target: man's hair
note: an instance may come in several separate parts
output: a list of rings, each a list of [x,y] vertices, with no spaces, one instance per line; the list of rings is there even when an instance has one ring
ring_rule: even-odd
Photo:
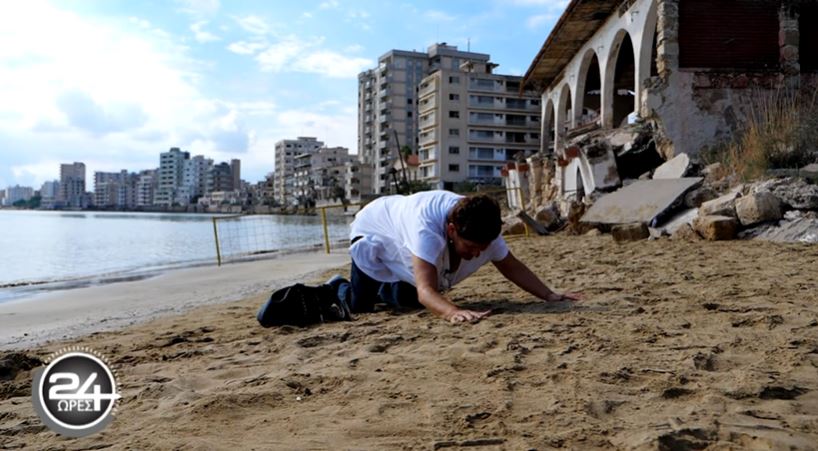
[[[463,238],[481,244],[486,244],[491,242],[499,236],[502,224],[500,208],[497,202],[492,198],[486,195],[478,195],[461,198],[448,214],[448,221],[454,225],[458,233]]]

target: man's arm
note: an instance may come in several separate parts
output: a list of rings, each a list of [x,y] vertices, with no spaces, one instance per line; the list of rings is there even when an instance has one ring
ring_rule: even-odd
[[[438,274],[435,266],[416,256],[413,256],[413,266],[418,297],[419,302],[435,314],[453,323],[466,321],[473,322],[481,319],[489,314],[490,310],[482,312],[460,309],[438,291]]]
[[[508,279],[524,290],[541,299],[551,302],[555,302],[565,300],[579,300],[581,296],[574,293],[570,293],[560,294],[556,293],[549,288],[524,264],[513,256],[510,250],[506,257],[502,260],[493,262],[496,268]]]

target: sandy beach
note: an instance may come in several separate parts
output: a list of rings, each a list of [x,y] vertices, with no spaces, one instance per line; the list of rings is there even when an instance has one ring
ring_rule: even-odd
[[[182,305],[205,296],[218,304],[155,313],[159,316],[147,322],[35,346],[22,343],[0,356],[8,370],[0,384],[0,447],[12,449],[462,449],[474,450],[579,449],[817,449],[818,435],[818,247],[747,241],[689,243],[665,239],[617,244],[608,235],[595,237],[558,236],[510,241],[511,250],[557,290],[583,290],[587,299],[577,304],[543,304],[510,284],[488,265],[449,293],[457,303],[477,308],[494,308],[496,314],[475,325],[450,325],[426,312],[358,314],[354,322],[326,324],[308,328],[261,329],[253,318],[274,275],[269,270],[254,274],[257,292],[186,294],[178,299]],[[69,343],[88,346],[108,356],[117,368],[123,396],[112,424],[101,433],[80,439],[64,439],[42,426],[30,403],[30,366]],[[128,291],[131,300],[149,298],[157,278]],[[2,315],[3,335],[19,337],[20,330],[38,331],[31,322],[10,334],[4,328],[17,322]],[[317,283],[336,269],[325,269],[310,280]],[[347,269],[343,254],[332,264]]]

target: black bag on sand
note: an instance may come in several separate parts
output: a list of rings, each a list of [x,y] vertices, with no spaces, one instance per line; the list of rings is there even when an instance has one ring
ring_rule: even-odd
[[[326,322],[351,320],[350,311],[343,299],[339,298],[335,286],[326,284],[319,286],[308,286],[299,283],[275,291],[258,312],[257,319],[262,327],[268,327],[285,325],[304,326]]]

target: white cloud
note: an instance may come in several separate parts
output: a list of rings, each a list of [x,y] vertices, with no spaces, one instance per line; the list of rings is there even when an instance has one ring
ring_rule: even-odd
[[[344,52],[349,53],[358,53],[364,50],[363,46],[359,44],[353,44],[346,47],[345,46]]]
[[[234,17],[234,19],[241,28],[253,34],[260,35],[269,34],[272,30],[272,26],[266,22],[263,18],[252,15],[241,17]]]
[[[200,21],[195,23],[191,24],[190,29],[194,32],[194,37],[197,42],[204,43],[212,42],[221,40],[221,38],[203,29],[209,23],[206,21]]]
[[[336,0],[329,0],[321,3],[319,6],[320,9],[335,9],[339,7],[339,2]]]
[[[450,22],[455,21],[456,17],[439,10],[430,10],[423,14],[428,19],[437,22]]]
[[[302,14],[302,18],[310,19],[313,18],[313,14],[309,12],[305,12],[303,13]]]
[[[272,45],[256,55],[256,59],[262,71],[269,72],[299,72],[312,73],[334,78],[350,78],[354,77],[365,68],[374,64],[371,60],[365,58],[351,57],[332,51],[319,48],[324,41],[323,37],[309,40],[303,40],[291,35]]]
[[[245,117],[274,114],[275,104],[262,102],[227,104],[203,95],[199,87],[201,63],[190,58],[190,49],[179,44],[167,34],[157,33],[149,22],[139,19],[97,19],[84,17],[43,2],[20,2],[0,16],[0,171],[0,187],[13,181],[34,186],[58,176],[60,162],[85,161],[90,172],[110,165],[136,170],[157,166],[159,152],[173,146],[187,147],[197,140],[204,146],[236,155],[248,151],[256,132],[245,123]]]
[[[555,22],[558,16],[551,14],[542,14],[540,15],[535,15],[527,18],[526,22],[526,26],[531,29],[538,29],[542,28],[546,25],[551,24]]]
[[[355,77],[367,67],[374,64],[371,60],[364,58],[350,58],[340,54],[328,51],[320,51],[308,55],[300,59],[295,62],[295,69],[299,71],[311,73],[322,74],[329,77],[340,78],[346,78]]]
[[[228,45],[227,49],[237,54],[244,55],[253,55],[268,46],[269,44],[262,42],[254,42],[238,41]]]
[[[214,15],[220,8],[220,4],[219,0],[176,0],[176,2],[180,7],[181,11],[197,17]]]

